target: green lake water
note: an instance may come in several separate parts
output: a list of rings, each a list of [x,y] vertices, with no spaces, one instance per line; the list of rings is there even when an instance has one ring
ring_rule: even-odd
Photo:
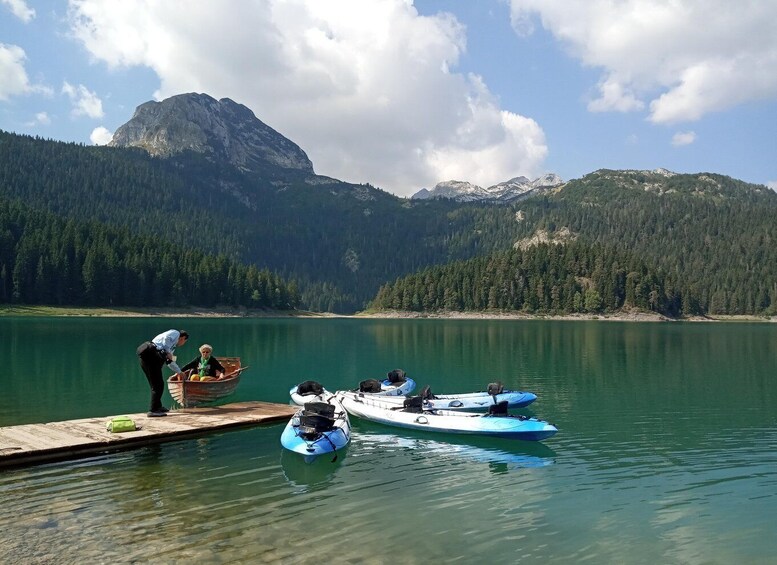
[[[138,344],[169,328],[188,329],[193,339],[177,352],[179,361],[190,361],[203,341],[213,345],[215,356],[239,356],[249,368],[232,400],[261,400],[288,403],[288,389],[302,380],[315,379],[331,390],[350,387],[398,367],[437,393],[483,390],[488,383],[499,379],[509,388],[532,391],[540,398],[529,407],[514,412],[543,418],[559,426],[559,434],[541,443],[410,432],[353,419],[352,443],[333,464],[329,459],[308,464],[279,445],[282,423],[82,459],[0,471],[0,563],[317,563],[565,563],[774,564],[777,552],[777,324],[659,323],[452,320],[0,318],[0,352],[4,365],[0,403],[0,426],[145,411],[150,393],[134,352]]]

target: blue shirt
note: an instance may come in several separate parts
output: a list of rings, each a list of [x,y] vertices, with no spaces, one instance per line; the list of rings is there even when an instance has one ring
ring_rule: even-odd
[[[180,332],[176,330],[169,330],[156,336],[152,341],[156,348],[172,356],[179,340],[180,336]],[[180,373],[181,371],[178,365],[172,360],[167,366],[176,373]]]

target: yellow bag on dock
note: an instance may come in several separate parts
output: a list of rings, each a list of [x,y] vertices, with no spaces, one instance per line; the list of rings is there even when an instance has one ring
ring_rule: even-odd
[[[120,416],[114,418],[107,422],[106,430],[113,433],[117,433],[130,431],[134,431],[138,429],[135,424],[133,420],[127,416]]]

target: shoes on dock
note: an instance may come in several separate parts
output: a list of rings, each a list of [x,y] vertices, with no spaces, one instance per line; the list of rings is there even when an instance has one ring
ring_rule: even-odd
[[[159,417],[166,416],[169,411],[168,409],[164,407],[160,407],[159,409],[153,410],[148,412],[147,415],[149,417]]]

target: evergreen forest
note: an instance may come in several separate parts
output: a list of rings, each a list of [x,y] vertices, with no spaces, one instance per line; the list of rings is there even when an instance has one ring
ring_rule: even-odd
[[[611,248],[574,242],[566,244],[541,243],[523,250],[518,249],[430,268],[381,287],[370,307],[377,310],[432,311],[517,311],[534,314],[605,313],[628,309],[651,311],[675,317],[685,314],[698,314],[695,304],[675,286],[671,278],[659,270],[652,271],[633,255],[620,253]]]
[[[721,175],[703,174],[665,176],[661,174],[638,171],[615,171],[601,170],[567,184],[562,191],[527,200],[517,206],[525,216],[523,238],[541,228],[553,233],[565,228],[582,242],[612,247],[617,251],[639,257],[655,275],[669,277],[672,283],[672,291],[684,297],[683,313],[742,315],[764,315],[777,313],[777,193],[761,185],[753,185]]]
[[[368,305],[388,309],[494,309],[536,312],[607,312],[631,307],[673,316],[696,314],[773,315],[777,310],[777,194],[765,187],[714,174],[671,174],[665,171],[597,171],[552,190],[530,194],[512,203],[462,203],[450,200],[414,200],[399,198],[368,184],[354,184],[270,165],[252,174],[191,152],[168,158],[154,158],[137,148],[92,147],[0,132],[0,302],[32,304],[275,307],[352,313]]]
[[[555,314],[570,313],[605,313],[634,309],[657,312],[670,317],[697,315],[777,315],[777,194],[763,186],[749,184],[720,175],[667,175],[662,172],[601,170],[566,184],[563,189],[528,198],[511,206],[520,227],[515,249],[420,272],[383,286],[370,306],[375,309],[422,311],[451,310],[479,311],[494,310]],[[540,232],[552,243],[531,241]]]
[[[237,262],[278,273],[283,279],[296,281],[302,307],[318,311],[352,312],[363,308],[385,281],[430,265],[473,256],[504,247],[505,233],[515,228],[508,209],[497,210],[485,205],[463,206],[451,201],[416,202],[398,198],[373,186],[344,183],[327,177],[309,176],[268,165],[261,173],[249,174],[190,152],[169,159],[153,158],[140,149],[83,146],[0,132],[0,196],[23,202],[29,209],[47,211],[59,218],[100,223],[175,244],[183,248],[224,255]]]
[[[222,255],[209,254],[163,242],[151,237],[132,235],[127,229],[113,228],[100,224],[60,219],[47,212],[32,211],[20,204],[0,198],[0,303],[91,306],[228,306],[285,310],[296,308],[299,299],[295,282],[287,283],[274,273],[238,263]]]

